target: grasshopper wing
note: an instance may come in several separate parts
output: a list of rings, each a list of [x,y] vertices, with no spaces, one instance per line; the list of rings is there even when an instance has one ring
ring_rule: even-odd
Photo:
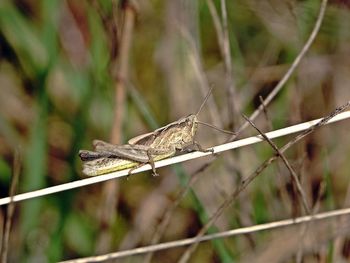
[[[109,143],[108,143],[104,141],[95,139],[94,141],[93,139],[93,143],[92,143],[95,150],[97,149],[95,148],[107,148],[116,147],[116,145]]]
[[[101,140],[93,140],[94,151],[82,150],[79,151],[79,155],[82,161],[86,161],[85,162],[103,158],[117,159],[121,159],[139,162],[143,163],[149,161],[148,153],[149,147],[141,145],[116,145],[105,142]]]
[[[99,142],[100,143],[94,144],[96,152],[101,154],[102,155],[107,156],[110,158],[117,158],[126,159],[138,162],[148,162],[149,160],[148,153],[149,147],[141,145],[115,145],[107,143],[103,143]]]
[[[129,145],[150,145],[154,140],[155,136],[155,132],[151,132],[149,133],[143,134],[130,139],[128,142]]]
[[[129,144],[132,145],[150,145],[154,140],[158,134],[170,127],[178,123],[180,121],[176,121],[159,128],[152,132],[140,135],[133,138],[128,141]],[[180,120],[182,120],[181,118]]]

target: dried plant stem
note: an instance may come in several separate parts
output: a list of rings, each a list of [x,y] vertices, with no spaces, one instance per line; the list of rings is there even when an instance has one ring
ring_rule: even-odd
[[[270,145],[277,153],[279,157],[280,157],[287,168],[290,172],[292,177],[292,180],[296,183],[297,189],[302,199],[303,205],[305,210],[307,214],[310,214],[311,212],[310,208],[307,202],[306,195],[302,187],[299,179],[298,176],[294,170],[291,166],[287,159],[284,155],[272,141],[256,126],[253,122],[249,120],[249,118],[243,115],[247,122],[251,124],[261,135]]]
[[[17,202],[30,199],[55,193],[64,191],[89,185],[121,177],[127,176],[130,169],[127,169],[102,175],[79,180],[63,184],[42,189],[20,194],[13,196],[13,202]],[[286,135],[304,131],[308,129],[323,119],[317,119],[315,120],[309,121],[285,128],[266,133],[267,137],[271,139],[281,137]],[[258,136],[254,136],[212,147],[214,153],[219,153],[230,150],[253,144],[264,141],[260,135]],[[155,167],[157,168],[167,166],[172,164],[179,163],[198,158],[211,155],[213,153],[207,152],[200,152],[197,151],[181,155],[155,162]],[[350,110],[339,114],[327,121],[327,124],[332,123],[350,118]],[[132,174],[140,173],[144,171],[151,170],[151,166],[148,164],[132,171]],[[0,206],[10,203],[10,197],[0,198]]]
[[[200,238],[190,238],[168,242],[150,246],[136,248],[128,250],[120,251],[98,256],[75,259],[71,260],[63,261],[60,263],[74,263],[97,262],[101,262],[114,259],[130,256],[140,255],[141,254],[159,251],[189,245],[195,242],[200,242],[209,241],[214,239],[230,237],[245,234],[254,233],[259,231],[268,230],[300,224],[309,222],[313,220],[322,220],[340,216],[344,217],[350,214],[350,208],[345,208],[343,209],[335,210],[327,212],[316,214],[312,216],[307,216],[299,217],[292,219],[288,219],[257,225],[226,231],[219,233],[211,234],[204,236]]]
[[[239,194],[258,176],[262,173],[262,171],[278,158],[279,154],[278,154],[277,154],[267,160],[258,167],[255,172],[242,181],[238,187],[219,207],[207,222],[196,235],[197,238],[203,236],[211,226],[228,206],[230,206]],[[316,129],[324,125],[337,115],[344,111],[350,107],[350,101],[345,104],[341,106],[329,115],[325,117],[300,134],[298,135],[280,149],[279,153],[283,153],[293,145],[312,132]],[[198,245],[198,244],[194,243],[187,249],[180,259],[179,262],[183,263],[188,261],[191,255]]]
[[[13,175],[10,188],[10,202],[7,207],[4,235],[3,234],[1,245],[1,262],[7,262],[7,258],[9,245],[10,229],[11,231],[12,220],[15,208],[15,203],[13,202],[13,198],[15,194],[21,169],[21,159],[19,150],[16,150],[15,155],[14,153],[13,171]]]
[[[210,13],[213,20],[214,28],[215,28],[219,46],[221,52],[224,50],[223,45],[224,47],[223,30],[221,24],[220,19],[218,14],[214,3],[213,0],[207,0],[207,5]],[[223,52],[222,55],[223,57]]]
[[[272,122],[269,116],[268,111],[263,102],[263,100],[262,96],[259,96],[260,103],[263,105],[263,114],[265,118],[267,127],[268,127],[268,130],[273,130],[273,127]],[[282,202],[287,208],[288,193],[285,187],[280,184],[279,183],[280,189],[280,191]],[[281,167],[280,163],[277,163],[277,176],[279,180],[280,178],[280,182],[283,182],[282,178]],[[292,207],[293,205],[293,198],[291,204]]]
[[[207,5],[212,18],[215,30],[218,43],[220,49],[221,55],[224,61],[225,72],[226,76],[226,84],[225,86],[227,90],[228,105],[229,111],[229,116],[236,116],[237,111],[235,107],[235,103],[237,99],[236,93],[236,89],[234,83],[235,83],[233,77],[232,78],[233,71],[229,39],[227,13],[226,2],[225,0],[221,0],[221,11],[222,17],[221,22],[215,6],[213,0],[207,0]]]
[[[114,118],[111,136],[111,142],[114,144],[120,144],[122,140],[122,130],[124,114],[126,91],[126,85],[128,78],[130,50],[132,40],[135,17],[135,8],[131,1],[126,1],[123,5],[123,26],[120,38],[120,49],[118,53],[118,65],[115,69],[117,70],[113,74],[115,78],[115,101]],[[101,229],[98,239],[96,248],[96,252],[105,251],[109,249],[107,244],[111,244],[111,234],[110,227],[114,221],[115,209],[117,205],[118,189],[118,181],[108,181],[103,187],[100,208],[100,221]],[[112,39],[117,38],[116,36],[112,36]],[[118,12],[114,9],[114,13]],[[117,21],[111,21],[114,23]]]
[[[129,57],[130,49],[132,38],[135,19],[135,7],[133,7],[129,1],[126,1],[124,9],[124,23],[121,37],[118,68],[116,73],[115,96],[116,105],[114,113],[115,118],[113,123],[112,134],[111,139],[112,143],[120,143],[121,139],[121,132],[123,121],[124,114],[125,94],[126,84],[128,76],[129,62]]]
[[[225,72],[226,78],[225,77],[227,94],[228,104],[228,110],[229,116],[232,116],[232,120],[233,128],[235,123],[234,116],[236,116],[237,109],[236,108],[235,103],[238,98],[236,95],[236,91],[234,79],[232,75],[233,74],[233,70],[231,56],[229,37],[228,30],[227,12],[226,5],[226,0],[221,0],[221,6],[222,22],[223,44],[222,46],[223,50],[222,50],[225,68]]]

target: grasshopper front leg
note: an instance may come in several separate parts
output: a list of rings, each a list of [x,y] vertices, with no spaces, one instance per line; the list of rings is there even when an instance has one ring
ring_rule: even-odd
[[[192,141],[186,145],[184,145],[180,148],[177,150],[184,151],[189,149],[193,150],[196,150],[202,152],[209,152],[214,153],[214,150],[212,149],[205,149],[195,140]]]
[[[193,143],[193,145],[197,147],[198,151],[205,152],[209,152],[214,153],[214,150],[212,149],[204,149],[198,142],[194,140]]]

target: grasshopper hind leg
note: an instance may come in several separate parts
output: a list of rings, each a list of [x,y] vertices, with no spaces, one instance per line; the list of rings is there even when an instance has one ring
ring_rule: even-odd
[[[129,177],[134,170],[148,163],[151,165],[152,169],[152,175],[155,176],[159,176],[159,175],[156,170],[153,157],[152,156],[150,152],[151,151],[147,151],[147,155],[149,160],[148,161],[148,162],[141,163],[139,164],[135,167],[129,170],[127,178],[128,177]]]
[[[152,170],[152,175],[155,176],[159,176],[159,175],[156,171],[156,170],[153,159],[149,161],[150,166],[151,164]],[[128,179],[130,175],[131,175],[133,171],[141,167],[146,164],[148,163],[141,163],[139,164],[131,169],[130,169],[128,173],[127,178]]]
[[[155,163],[154,165],[154,160],[150,152],[148,150],[147,153],[149,160],[149,164],[151,165],[152,169],[152,175],[154,176],[158,176],[160,175],[156,172]]]

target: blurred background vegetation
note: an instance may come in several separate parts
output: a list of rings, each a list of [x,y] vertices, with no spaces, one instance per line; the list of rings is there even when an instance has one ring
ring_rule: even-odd
[[[234,131],[243,121],[239,113],[249,114],[260,104],[259,96],[265,97],[284,74],[310,34],[316,20],[320,4],[318,0],[226,1],[227,23],[232,64],[229,75],[209,6],[214,3],[220,23],[222,17],[220,1],[178,1],[56,0],[0,0],[0,180],[1,198],[8,195],[15,149],[22,153],[22,168],[17,192],[26,192],[83,178],[78,151],[83,148],[92,149],[91,141],[96,138],[123,144],[127,139],[149,131],[197,111],[210,85],[214,86],[212,99],[200,115],[200,119]],[[130,177],[22,202],[16,206],[9,244],[9,262],[50,262],[111,252],[149,244],[156,227],[175,198],[177,192],[206,160],[194,160],[183,165],[159,169],[160,177],[152,177],[150,173],[138,174]],[[263,115],[255,122],[264,132],[324,116],[350,98],[350,1],[333,0],[329,2],[324,22],[315,42],[294,75],[268,109],[268,120]],[[343,207],[349,203],[350,169],[349,122],[342,122],[317,131],[287,153],[287,157],[300,176],[310,204],[322,212]],[[223,154],[205,170],[171,216],[170,225],[159,242],[194,236],[206,219],[243,178],[253,172],[260,163],[274,154],[266,143]],[[298,195],[284,166],[278,163],[271,166],[242,193],[234,204],[217,220],[214,231],[220,231],[303,215]],[[248,260],[253,254],[257,258],[274,254],[274,247],[265,247],[283,236],[295,235],[297,231],[277,230],[200,244],[191,262],[227,262]],[[349,260],[349,240],[345,237],[329,239],[303,251],[304,262],[339,262]],[[222,142],[228,137],[203,127],[198,140],[205,148]],[[185,248],[177,248],[156,253],[151,262],[175,262]],[[294,263],[298,248],[289,246],[289,251],[279,258]],[[141,262],[142,256],[128,257],[124,262]],[[289,141],[289,137],[275,141],[279,146]],[[252,128],[241,136],[257,133]],[[1,218],[3,223],[6,210],[3,206]],[[129,41],[125,29],[129,22]]]

